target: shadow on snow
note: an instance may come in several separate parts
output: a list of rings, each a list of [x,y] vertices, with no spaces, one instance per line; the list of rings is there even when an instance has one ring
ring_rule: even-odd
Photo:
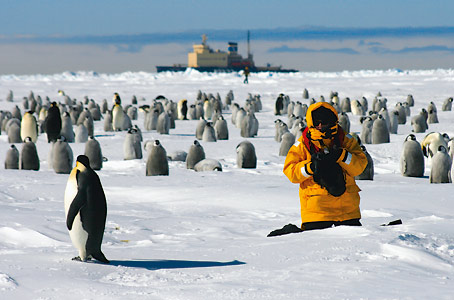
[[[119,260],[111,260],[109,265],[114,266],[119,266],[135,268],[142,268],[150,270],[169,269],[197,268],[214,267],[218,267],[242,265],[247,263],[236,260],[228,262],[204,261],[196,261],[174,260],[127,260],[123,261]]]

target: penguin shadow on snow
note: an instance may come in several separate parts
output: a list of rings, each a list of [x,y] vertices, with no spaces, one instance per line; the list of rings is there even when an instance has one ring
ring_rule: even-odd
[[[207,261],[201,261],[179,260],[110,260],[109,265],[118,267],[119,266],[124,267],[137,268],[141,268],[149,270],[172,269],[202,268],[211,267],[223,267],[230,266],[243,265],[247,263],[241,261],[235,260],[229,262]]]

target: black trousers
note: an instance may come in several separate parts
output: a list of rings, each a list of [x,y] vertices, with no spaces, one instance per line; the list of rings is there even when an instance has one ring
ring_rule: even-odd
[[[325,221],[309,222],[303,223],[301,228],[303,231],[308,230],[312,230],[329,228],[333,226],[362,226],[360,219],[349,219],[351,220],[339,221]]]

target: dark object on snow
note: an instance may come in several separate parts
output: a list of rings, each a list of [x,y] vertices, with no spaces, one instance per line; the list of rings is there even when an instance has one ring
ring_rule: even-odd
[[[302,229],[295,225],[289,223],[282,228],[280,229],[274,230],[267,235],[267,237],[270,237],[283,235],[293,233],[298,233],[303,231]]]
[[[401,219],[397,219],[399,220],[395,220],[390,222],[386,224],[382,224],[381,226],[388,226],[399,225],[403,224]]]

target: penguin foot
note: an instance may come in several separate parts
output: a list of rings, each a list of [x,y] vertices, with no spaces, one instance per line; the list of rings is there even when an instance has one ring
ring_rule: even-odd
[[[84,260],[79,257],[81,256],[77,256],[77,257],[72,258],[73,261],[86,262],[91,260],[91,258],[87,258]]]

